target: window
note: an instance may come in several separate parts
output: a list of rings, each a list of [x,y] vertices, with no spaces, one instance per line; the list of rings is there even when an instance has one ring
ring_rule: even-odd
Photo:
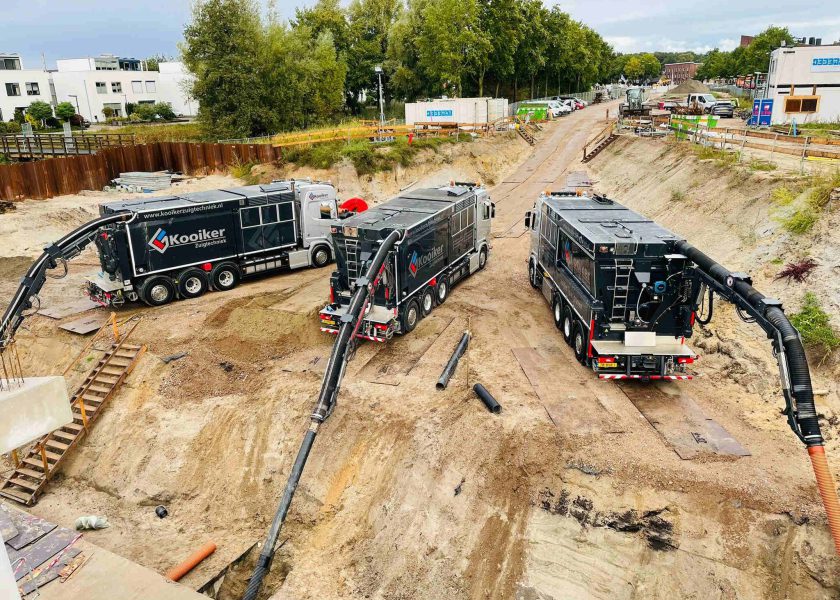
[[[111,82],[111,89],[112,93],[118,93],[116,94],[122,93],[122,87],[121,82]]]
[[[146,92],[149,93],[155,93],[156,91],[156,82],[154,81],[147,81],[145,82]]]
[[[276,223],[278,221],[277,210],[276,205],[268,205],[260,208],[262,223],[264,225]]]
[[[135,93],[143,93],[143,90],[142,81],[132,81],[132,91]]]
[[[784,113],[814,113],[818,111],[819,103],[819,96],[790,96],[785,98]]]
[[[0,70],[21,70],[21,66],[20,59],[14,58],[6,58],[4,59],[0,59]]]
[[[560,256],[562,262],[566,264],[577,280],[588,290],[594,294],[593,284],[594,270],[594,262],[578,244],[570,239],[565,233],[561,233],[560,239],[561,243]]]
[[[5,83],[6,91],[7,96],[21,96],[19,84],[15,83]]]
[[[40,90],[38,82],[28,82],[24,85],[26,85],[26,89],[27,95],[31,96],[35,96],[40,95]]]
[[[243,228],[256,227],[260,225],[260,208],[258,207],[243,209],[240,212]]]
[[[100,94],[106,94],[107,92],[107,87],[105,82],[96,82],[95,84],[97,93]]]

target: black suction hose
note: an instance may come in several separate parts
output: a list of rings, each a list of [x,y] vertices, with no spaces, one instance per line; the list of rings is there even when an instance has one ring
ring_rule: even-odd
[[[818,420],[806,354],[797,330],[789,321],[778,302],[769,300],[759,292],[743,277],[732,273],[686,242],[682,241],[676,244],[677,250],[694,262],[702,272],[710,276],[718,283],[718,294],[760,318],[759,322],[773,342],[783,390],[788,406],[788,421],[794,431],[807,447],[836,551],[840,555],[840,503],[824,450],[824,443]]]
[[[324,376],[317,404],[310,418],[311,422],[300,447],[281,499],[242,600],[256,600],[263,581],[270,568],[281,529],[287,514],[320,425],[331,413],[335,403],[346,363],[347,352],[357,332],[366,308],[378,284],[384,270],[386,256],[401,237],[400,231],[393,231],[382,242],[363,276],[356,281],[357,287],[348,307],[347,313],[341,318],[341,323]]]

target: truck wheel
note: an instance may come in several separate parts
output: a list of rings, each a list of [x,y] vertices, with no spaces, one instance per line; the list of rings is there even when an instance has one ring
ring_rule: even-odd
[[[427,287],[420,296],[420,305],[421,313],[423,317],[428,316],[432,311],[434,307],[435,299],[435,294],[433,288]]]
[[[557,329],[562,331],[563,325],[563,319],[564,309],[562,300],[559,296],[555,296],[553,302],[552,312],[555,326]]]
[[[150,306],[161,306],[166,304],[174,299],[176,291],[175,286],[170,278],[162,276],[148,278],[141,286],[139,293],[141,299]]]
[[[328,247],[322,245],[316,247],[312,255],[312,264],[316,267],[323,267],[327,265],[330,261],[331,257],[331,253]]]
[[[207,276],[203,271],[196,269],[188,269],[179,275],[178,280],[178,292],[182,298],[195,298],[205,293],[209,287],[209,282]]]
[[[535,289],[539,289],[541,284],[539,274],[537,270],[536,263],[532,260],[529,264],[529,277],[530,285]]]
[[[416,299],[411,299],[404,307],[402,319],[402,333],[409,333],[415,329],[420,318],[420,311],[418,303]]]
[[[561,329],[564,339],[570,347],[572,345],[572,337],[574,326],[574,321],[572,317],[570,308],[565,305],[563,312],[562,329]]]
[[[448,297],[449,293],[449,284],[447,276],[442,276],[438,279],[435,291],[436,289],[436,298],[439,305],[444,303]]]
[[[482,270],[486,267],[488,256],[488,251],[485,245],[480,251],[479,255],[479,259],[478,270]]]
[[[573,338],[573,348],[576,358],[584,365],[586,361],[586,342],[585,331],[582,324],[579,321],[575,323]]]
[[[221,291],[226,291],[234,288],[240,282],[240,273],[238,267],[232,263],[221,263],[214,268],[211,273],[211,281],[214,289]]]

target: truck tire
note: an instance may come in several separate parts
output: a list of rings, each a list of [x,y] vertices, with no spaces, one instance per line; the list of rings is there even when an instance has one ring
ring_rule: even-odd
[[[572,316],[570,308],[568,306],[564,306],[563,311],[563,316],[561,332],[562,332],[564,339],[569,346],[573,346],[573,342],[574,320]]]
[[[213,288],[218,291],[226,291],[232,289],[237,286],[241,278],[239,269],[234,263],[221,263],[211,270],[211,280]]]
[[[552,313],[554,321],[555,326],[557,329],[562,331],[563,326],[563,322],[564,308],[562,300],[559,295],[555,295],[553,300],[552,309]]]
[[[529,264],[529,281],[531,286],[535,289],[539,289],[541,285],[540,276],[538,272],[537,267],[535,261],[531,260]]]
[[[205,272],[198,269],[187,269],[178,276],[178,293],[183,298],[195,298],[204,294],[209,288],[209,281]]]
[[[326,266],[330,262],[331,258],[331,254],[330,249],[324,245],[320,245],[316,246],[312,253],[312,264],[316,267],[320,268]]]
[[[141,285],[139,292],[140,299],[150,306],[161,306],[170,302],[175,298],[176,292],[175,285],[169,277],[161,276],[156,276],[145,280]]]
[[[480,251],[479,254],[478,270],[482,270],[486,267],[488,256],[488,251],[487,246],[483,246]]]
[[[432,311],[435,305],[435,293],[433,288],[427,286],[419,296],[420,302],[420,308],[422,317],[428,316]]]
[[[403,310],[402,320],[402,325],[401,329],[403,334],[413,331],[416,327],[420,319],[420,308],[416,299],[411,299],[405,306]]]
[[[581,322],[577,321],[574,326],[573,341],[573,348],[575,355],[579,362],[585,365],[586,361],[587,339],[585,334],[585,330]]]
[[[436,285],[435,290],[435,294],[438,305],[443,304],[448,297],[449,293],[449,285],[448,278],[444,275],[439,278]]]

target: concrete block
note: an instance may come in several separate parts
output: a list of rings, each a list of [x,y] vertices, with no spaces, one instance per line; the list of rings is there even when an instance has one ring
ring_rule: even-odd
[[[0,453],[6,453],[67,424],[73,420],[65,379],[60,376],[24,378],[23,383],[12,383],[12,389],[0,391]]]

